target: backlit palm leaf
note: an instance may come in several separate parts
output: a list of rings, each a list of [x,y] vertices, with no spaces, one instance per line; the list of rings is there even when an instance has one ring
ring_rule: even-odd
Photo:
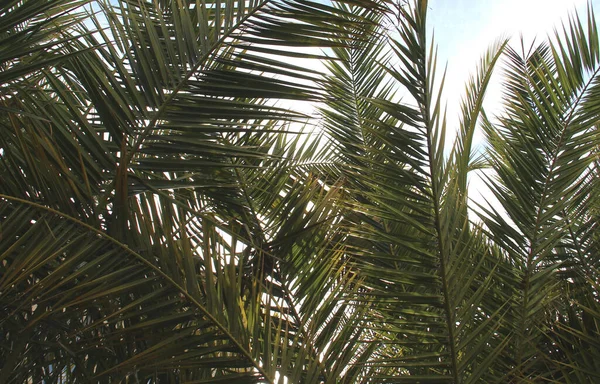
[[[511,315],[506,324],[513,339],[507,361],[511,370],[508,377],[532,380],[560,378],[556,366],[542,358],[546,353],[549,360],[553,360],[556,353],[544,337],[553,338],[554,317],[575,316],[570,321],[577,323],[579,316],[573,306],[571,294],[594,297],[588,276],[598,263],[587,253],[578,228],[583,222],[590,223],[590,211],[593,207],[596,184],[587,176],[594,172],[593,162],[597,145],[598,98],[593,96],[597,93],[599,62],[598,34],[593,14],[590,10],[587,27],[577,18],[573,18],[562,34],[557,33],[556,42],[525,48],[520,52],[511,48],[508,52],[505,109],[497,124],[485,124],[491,146],[490,159],[498,177],[489,181],[491,189],[506,211],[506,216],[490,211],[485,221],[495,242],[500,246],[516,271],[514,279],[505,283],[514,287]],[[579,291],[583,280],[584,293]]]

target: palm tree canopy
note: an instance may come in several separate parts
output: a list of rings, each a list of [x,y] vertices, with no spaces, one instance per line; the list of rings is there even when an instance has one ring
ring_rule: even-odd
[[[0,172],[0,383],[42,382],[322,383],[457,383],[596,382],[600,375],[598,120],[600,109],[600,49],[596,22],[591,7],[584,19],[574,15],[544,43],[517,49],[502,39],[491,44],[466,87],[456,139],[450,144],[442,95],[445,74],[437,68],[435,43],[427,34],[427,1],[345,0],[330,2],[307,0],[14,0],[0,4]],[[503,72],[503,112],[489,117],[483,108],[486,89],[497,65]],[[484,167],[490,192],[498,203],[476,206],[468,198],[469,173]],[[476,156],[472,138],[477,130],[485,132],[489,145],[484,156]]]

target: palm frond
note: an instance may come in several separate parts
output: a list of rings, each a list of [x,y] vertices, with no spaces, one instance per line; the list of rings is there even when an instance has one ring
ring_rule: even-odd
[[[333,49],[337,59],[330,68],[335,78],[330,94],[346,96],[336,98],[325,111],[326,127],[340,148],[340,156],[346,163],[343,173],[350,204],[342,222],[349,234],[345,252],[362,283],[362,288],[353,294],[356,308],[369,308],[364,313],[363,347],[372,355],[365,359],[362,380],[405,382],[462,382],[477,381],[489,374],[490,361],[481,357],[489,353],[496,357],[505,345],[494,337],[503,309],[484,306],[486,293],[492,282],[487,274],[493,274],[494,264],[481,232],[471,232],[466,212],[465,186],[458,188],[457,180],[464,178],[469,170],[470,145],[457,146],[458,159],[466,157],[467,161],[448,162],[444,157],[445,120],[440,105],[441,86],[435,80],[435,56],[425,34],[426,2],[418,2],[411,6],[402,6],[396,9],[400,23],[389,41],[390,52],[381,43],[382,30],[374,30],[372,40],[346,48]],[[468,141],[481,107],[481,99],[494,64],[502,47],[502,43],[488,57],[476,98],[469,106],[468,117],[475,120],[464,128],[464,141]],[[399,84],[406,92],[405,100],[398,101],[390,91]]]
[[[506,212],[506,216],[489,210],[485,221],[495,242],[503,248],[518,272],[517,280],[507,283],[515,286],[512,315],[508,325],[514,338],[511,348],[512,376],[534,380],[539,377],[552,378],[556,370],[538,358],[544,349],[540,344],[544,334],[552,331],[540,323],[550,314],[570,311],[560,301],[561,275],[569,279],[565,269],[571,270],[573,258],[577,259],[577,253],[583,251],[576,238],[573,224],[581,218],[575,208],[579,190],[584,186],[594,158],[592,154],[597,144],[597,99],[592,100],[598,78],[598,38],[593,12],[590,12],[587,27],[577,18],[572,18],[562,34],[557,33],[555,41],[518,52],[508,48],[505,112],[499,119],[499,124],[485,124],[491,147],[490,158],[497,177],[489,181],[490,187]],[[584,203],[578,209],[589,210]]]

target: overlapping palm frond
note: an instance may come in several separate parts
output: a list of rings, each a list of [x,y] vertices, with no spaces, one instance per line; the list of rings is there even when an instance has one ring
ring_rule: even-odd
[[[19,89],[3,93],[3,98],[16,112],[2,116],[2,290],[2,378],[10,382],[37,381],[73,382],[100,381],[273,382],[284,376],[296,383],[329,375],[311,341],[318,326],[299,316],[292,294],[299,284],[293,274],[313,264],[308,272],[320,274],[324,288],[342,264],[327,259],[311,264],[331,242],[326,224],[335,214],[332,196],[311,174],[312,162],[319,160],[315,141],[304,141],[296,125],[307,118],[302,114],[275,106],[274,99],[313,100],[322,97],[315,83],[317,72],[286,62],[286,57],[298,55],[288,47],[331,45],[336,32],[347,33],[348,19],[344,12],[316,2],[287,2],[105,1],[76,9],[87,14],[85,22],[57,23],[62,40],[51,40],[62,52],[61,60],[38,62]],[[12,16],[36,3],[25,1],[6,11]],[[52,16],[48,9],[40,9],[40,16]],[[362,2],[366,7],[379,8],[376,3]],[[323,317],[335,309],[324,306]],[[69,3],[68,11],[82,3]],[[283,262],[300,267],[286,269]],[[15,59],[15,68],[26,61]]]
[[[391,21],[398,19],[400,24],[388,35],[382,27],[372,32],[369,40],[333,50],[338,60],[329,67],[335,80],[329,93],[335,97],[325,110],[326,126],[345,160],[343,172],[349,207],[342,223],[348,230],[345,252],[360,279],[360,288],[349,296],[356,307],[364,310],[362,342],[370,355],[360,366],[364,367],[360,382],[476,382],[489,374],[493,360],[504,344],[493,335],[501,316],[501,308],[485,305],[492,279],[486,277],[495,266],[481,231],[472,231],[467,217],[466,176],[470,165],[471,139],[482,105],[481,101],[493,67],[504,46],[501,42],[486,56],[478,80],[474,82],[465,109],[464,125],[461,138],[450,161],[444,158],[445,118],[442,114],[439,95],[441,90],[435,80],[435,56],[425,34],[426,1],[396,8],[399,17],[387,19],[385,26],[392,27]],[[392,93],[392,89],[401,89],[406,93],[400,101]]]
[[[600,307],[598,297],[598,134],[600,47],[593,11],[585,23],[576,17],[552,41],[519,52],[502,40],[489,47],[467,88],[456,142],[449,147],[435,46],[426,33],[427,1],[401,2],[358,0],[323,2],[307,0],[143,0],[55,1],[19,0],[0,5],[0,66],[0,367],[0,382],[378,383],[593,382],[598,377]],[[488,182],[500,205],[480,207],[482,223],[473,222],[468,197],[468,173],[489,163],[497,175]],[[504,113],[494,122],[483,113],[484,95],[494,68],[503,53],[507,59]],[[486,160],[476,156],[473,137],[482,120],[491,145]],[[321,119],[317,126],[298,106],[319,102]],[[304,61],[324,61],[326,77]]]
[[[177,239],[166,225],[161,227],[166,233],[147,238],[148,244],[122,244],[103,232],[65,214],[23,201],[4,196],[2,217],[9,222],[16,220],[23,225],[4,228],[4,237],[14,242],[3,241],[2,257],[5,264],[2,281],[4,317],[3,332],[7,349],[4,353],[3,375],[8,381],[20,382],[29,380],[62,382],[154,380],[236,380],[249,383],[258,380],[266,373],[254,365],[249,345],[232,325],[215,316],[214,307],[215,293],[202,295],[198,282],[197,264],[192,257],[191,242],[188,238]],[[156,203],[145,212],[160,226],[170,212],[161,212],[161,207]],[[230,306],[230,313],[240,306],[238,292]],[[205,236],[217,237],[216,232],[205,229]],[[220,260],[213,252],[206,260]],[[140,228],[142,234],[153,228]],[[222,288],[236,283],[235,278]],[[242,321],[238,310],[236,320]]]
[[[557,361],[561,360],[555,332],[570,323],[577,329],[582,317],[588,318],[587,300],[597,303],[591,277],[597,264],[596,257],[589,253],[584,227],[594,228],[593,212],[597,185],[593,180],[595,154],[598,142],[598,107],[597,88],[599,64],[598,34],[592,10],[586,23],[576,17],[571,19],[563,34],[557,33],[554,41],[518,51],[509,48],[508,55],[504,113],[497,124],[485,124],[491,146],[490,159],[497,176],[488,183],[506,214],[489,211],[485,221],[494,242],[498,244],[514,269],[514,280],[506,281],[506,285],[514,287],[510,315],[506,323],[506,334],[513,338],[507,359],[511,371],[504,380],[564,380],[572,375],[558,373]],[[575,360],[567,365],[573,369],[582,369],[592,382],[594,373],[571,353],[567,352]],[[587,337],[597,338],[597,328],[587,328]]]
[[[74,36],[63,33],[66,29],[83,21],[84,15],[78,11],[80,6],[85,4],[88,0],[42,0],[34,2],[7,1],[0,5],[0,11],[2,15],[0,22],[0,29],[2,33],[0,45],[0,65],[2,69],[0,76],[0,82],[4,96],[18,89],[23,80],[35,75],[37,70],[64,60],[65,46]],[[3,111],[9,112],[16,112],[4,99]]]

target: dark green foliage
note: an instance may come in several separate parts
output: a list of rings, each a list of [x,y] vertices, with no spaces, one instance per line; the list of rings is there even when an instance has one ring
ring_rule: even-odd
[[[554,40],[519,51],[500,40],[490,47],[467,86],[455,143],[446,143],[448,128],[441,99],[444,77],[436,68],[435,44],[426,37],[427,2],[345,1],[276,0],[211,2],[191,0],[51,1],[17,0],[0,4],[0,174],[0,383],[149,383],[463,383],[596,382],[600,371],[598,116],[600,109],[600,48],[592,9],[584,21],[574,16]],[[504,111],[498,118],[488,118],[483,109],[484,94],[495,66],[505,58]],[[487,167],[492,171],[487,183],[498,203],[475,208],[468,198],[468,172]],[[473,156],[473,134],[480,128],[486,132],[490,148],[483,158]],[[318,112],[302,112],[305,106],[316,106]]]

